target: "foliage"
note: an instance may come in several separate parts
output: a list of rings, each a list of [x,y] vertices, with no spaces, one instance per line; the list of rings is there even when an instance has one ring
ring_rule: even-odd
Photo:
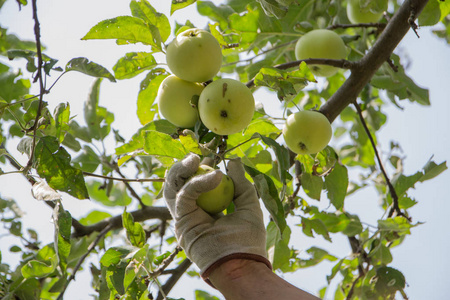
[[[219,5],[209,1],[173,1],[169,16],[156,11],[147,0],[131,0],[130,15],[101,20],[84,35],[83,40],[114,39],[118,46],[139,43],[147,46],[148,52],[126,52],[114,66],[104,67],[84,57],[75,57],[59,68],[59,61],[46,55],[45,48],[37,49],[35,42],[23,40],[0,27],[0,54],[13,62],[0,64],[0,163],[6,171],[0,170],[2,177],[19,170],[32,186],[33,196],[53,208],[55,235],[54,243],[42,245],[36,231],[22,228],[23,213],[13,199],[0,199],[1,220],[11,235],[28,242],[25,247],[12,246],[9,251],[22,253],[22,260],[18,266],[10,266],[0,259],[0,299],[56,299],[62,295],[89,255],[99,252],[101,259],[89,266],[97,299],[147,299],[149,286],[159,286],[158,300],[170,292],[168,281],[175,281],[189,268],[190,263],[176,245],[172,233],[166,229],[171,219],[165,207],[154,206],[153,202],[161,197],[165,171],[176,161],[190,152],[214,157],[217,162],[239,156],[245,164],[245,169],[258,191],[263,205],[272,218],[267,225],[267,249],[275,271],[285,273],[316,265],[325,260],[335,263],[327,278],[328,282],[341,275],[334,299],[393,299],[398,291],[404,296],[405,276],[392,266],[391,249],[400,245],[418,223],[411,222],[409,211],[418,201],[408,195],[416,183],[431,180],[447,169],[445,162],[437,163],[431,160],[413,175],[403,173],[402,159],[395,154],[399,146],[394,144],[380,161],[375,136],[388,119],[382,110],[389,101],[396,104],[406,99],[419,105],[430,105],[428,90],[420,87],[406,73],[399,56],[392,54],[388,63],[375,70],[370,82],[360,91],[357,104],[337,112],[338,118],[334,124],[334,138],[340,142],[338,147],[328,147],[316,155],[294,155],[283,144],[278,120],[260,105],[256,110],[251,124],[242,132],[225,137],[215,135],[199,123],[193,128],[183,130],[160,118],[155,98],[160,82],[171,73],[158,59],[175,33],[184,28],[193,27],[191,23],[170,25],[171,14],[190,5],[196,5],[198,13],[210,19],[208,29],[223,46],[223,66],[219,76],[235,76],[253,90],[266,89],[282,105],[285,117],[298,109],[319,109],[345,82],[344,70],[317,85],[305,62],[296,62],[293,51],[296,40],[308,30],[331,27],[344,38],[349,51],[348,61],[357,62],[372,48],[384,26],[341,26],[349,23],[345,11],[346,1],[278,0],[229,0]],[[146,75],[140,83],[137,117],[143,126],[128,140],[124,140],[118,131],[113,129],[114,114],[99,104],[101,86],[104,78],[119,85],[121,80],[135,80],[142,72]],[[70,103],[61,103],[53,107],[44,99],[61,77],[70,70],[96,78],[84,107],[84,118],[71,115]],[[305,259],[290,243],[292,229],[286,220],[293,220],[307,237],[320,236],[331,243],[334,235],[347,237],[353,253],[345,257],[337,257],[318,246],[307,249]],[[360,189],[375,187],[381,200],[379,221],[373,226],[367,226],[359,217],[344,210],[346,197]],[[450,41],[449,3],[444,1],[430,0],[417,21],[425,27],[441,22],[446,28],[435,32],[437,36]],[[63,206],[60,199],[68,194],[74,201],[89,198],[99,203],[104,210],[94,210],[78,221]],[[24,166],[7,150],[15,147],[29,160]],[[116,143],[115,149],[99,150],[98,146],[111,139]],[[217,299],[203,291],[195,291],[196,299]],[[25,69],[17,71],[12,63],[26,59]],[[390,18],[400,6],[392,1],[388,14]],[[329,201],[331,208],[322,210],[317,201]],[[31,85],[41,86],[38,95],[30,94]],[[389,161],[391,174],[387,174],[381,161]],[[45,87],[43,79],[55,77],[53,84]],[[137,170],[137,179],[130,178],[128,170]],[[384,1],[371,0],[374,8]],[[113,208],[118,208],[124,212],[115,216]],[[169,266],[171,270],[169,280],[164,272]]]

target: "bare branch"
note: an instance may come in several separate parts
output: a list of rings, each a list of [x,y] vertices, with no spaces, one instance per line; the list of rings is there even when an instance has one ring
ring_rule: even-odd
[[[151,206],[147,206],[143,208],[132,212],[131,213],[135,222],[140,222],[151,219],[169,220],[173,218],[171,217],[169,210],[165,207]],[[101,231],[108,226],[110,225],[113,227],[110,229],[115,229],[122,228],[122,215],[117,215],[117,216],[104,220],[93,225],[85,226],[74,227],[75,231],[73,234],[74,237],[79,237],[91,234],[92,233]]]
[[[172,271],[172,275],[165,283],[162,287],[162,292],[160,291],[157,297],[157,300],[164,300],[163,295],[167,295],[178,281],[191,265],[192,263],[189,259],[185,259],[177,268]]]
[[[357,67],[353,68],[350,76],[336,92],[319,110],[332,122],[349,104],[354,102],[364,87],[370,80],[383,63],[387,61],[394,50],[409,30],[411,25],[411,17],[417,17],[429,0],[406,0],[402,5],[387,25],[373,46],[365,56],[357,63]]]

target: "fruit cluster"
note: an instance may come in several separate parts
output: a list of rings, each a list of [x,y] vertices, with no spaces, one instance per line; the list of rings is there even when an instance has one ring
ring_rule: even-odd
[[[222,63],[222,53],[220,45],[211,33],[204,30],[193,28],[180,33],[168,46],[166,56],[168,66],[173,74],[169,76],[162,82],[158,92],[158,101],[160,114],[176,126],[184,128],[191,128],[200,120],[210,130],[219,135],[230,135],[241,131],[251,122],[255,107],[253,95],[246,85],[236,80],[224,78],[212,81],[220,70]],[[282,132],[285,142],[291,151],[298,154],[312,154],[322,151],[328,144],[332,136],[332,127],[326,116],[319,112],[312,111],[299,111],[288,116]],[[316,59],[329,59],[338,60],[347,58],[347,49],[341,37],[333,31],[325,29],[315,29],[305,34],[296,42],[294,54],[297,60]],[[222,211],[232,202],[234,191],[234,185],[232,181],[227,175],[223,175],[222,181],[217,188],[207,193],[202,194],[197,200],[197,204],[208,213],[214,214]],[[383,13],[376,13],[365,7],[360,7],[360,0],[349,0],[347,6],[347,14],[351,23],[368,23],[380,21]],[[311,72],[317,77],[330,77],[338,72],[338,68],[324,64],[309,64]],[[205,174],[215,170],[210,167],[202,164],[194,176]]]
[[[255,102],[252,93],[246,85],[234,79],[224,78],[213,81],[205,87],[203,83],[210,81],[220,70],[222,63],[222,55],[221,46],[211,33],[201,29],[193,28],[180,33],[168,46],[166,56],[167,64],[173,75],[168,76],[160,85],[157,98],[160,112],[162,116],[175,125],[184,128],[194,127],[199,118],[209,130],[219,135],[229,135],[242,131],[250,122],[254,114]]]

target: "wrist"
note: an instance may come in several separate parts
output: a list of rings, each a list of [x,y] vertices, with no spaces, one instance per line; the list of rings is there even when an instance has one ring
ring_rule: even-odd
[[[255,274],[259,274],[272,273],[271,269],[264,263],[259,261],[248,259],[242,259],[238,258],[236,259],[232,259],[225,262],[220,265],[212,271],[209,277],[210,281],[216,286],[220,289],[221,283],[226,282],[232,282],[239,281],[249,276],[253,276]]]

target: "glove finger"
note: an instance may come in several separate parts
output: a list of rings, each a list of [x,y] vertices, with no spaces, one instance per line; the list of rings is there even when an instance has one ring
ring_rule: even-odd
[[[177,196],[176,205],[176,213],[179,218],[183,216],[191,213],[196,210],[200,210],[207,214],[207,213],[197,206],[196,201],[201,194],[209,191],[214,189],[220,184],[223,174],[223,173],[218,170],[213,171],[202,175],[196,176],[189,180],[180,191]]]
[[[188,179],[193,176],[198,169],[200,162],[200,157],[197,155],[192,153],[187,155],[184,159],[174,164],[171,168],[167,174],[165,182],[166,186],[165,190],[166,189],[176,193],[180,190]]]
[[[260,209],[260,205],[258,199],[256,191],[253,185],[245,176],[245,171],[242,163],[241,162],[240,158],[230,160],[227,166],[227,172],[228,176],[232,179],[235,187],[234,203],[235,203],[236,210],[253,209]]]

